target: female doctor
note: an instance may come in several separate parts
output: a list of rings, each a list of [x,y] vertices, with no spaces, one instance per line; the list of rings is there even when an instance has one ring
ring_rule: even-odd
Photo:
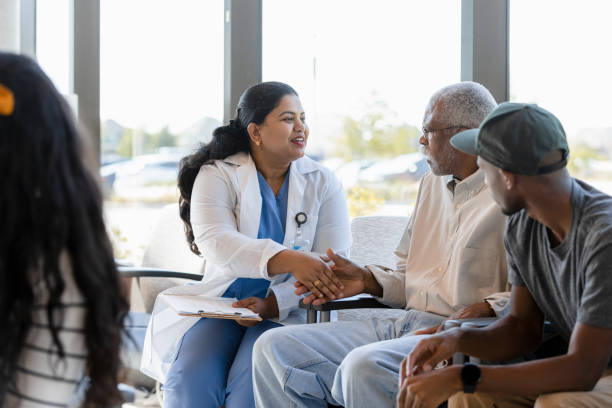
[[[187,239],[193,252],[204,255],[206,264],[201,293],[212,296],[234,297],[240,299],[234,306],[245,307],[257,312],[266,320],[254,325],[245,321],[203,318],[193,323],[178,343],[176,358],[169,366],[164,381],[164,407],[254,407],[251,371],[251,355],[254,342],[265,331],[285,323],[305,323],[304,312],[298,308],[299,297],[293,293],[296,279],[306,285],[315,295],[333,298],[342,296],[342,286],[322,259],[301,251],[323,253],[328,247],[346,254],[350,247],[350,227],[342,185],[328,169],[304,156],[309,132],[301,102],[295,90],[283,83],[265,82],[251,87],[244,92],[239,102],[235,119],[214,131],[212,141],[194,154],[183,159],[179,176],[180,214],[186,226]]]

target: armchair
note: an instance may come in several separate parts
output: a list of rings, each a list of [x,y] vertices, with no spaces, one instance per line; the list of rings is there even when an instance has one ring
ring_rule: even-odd
[[[402,216],[366,216],[354,218],[351,223],[352,238],[353,242],[350,252],[352,261],[361,265],[372,264],[383,265],[389,267],[393,267],[395,263],[394,251],[402,236],[408,221],[408,217]],[[331,311],[335,310],[368,309],[391,309],[388,305],[384,305],[368,294],[362,294],[353,297],[329,302],[320,306],[307,305],[300,301],[300,307],[307,310],[307,323],[329,322],[331,317]],[[339,313],[339,320],[352,320],[356,318],[360,318],[364,311],[360,311],[357,316],[353,314],[345,314]],[[367,310],[368,315],[374,314],[373,310]]]
[[[331,312],[333,310],[360,309],[390,309],[390,306],[380,303],[373,297],[364,294],[353,297],[328,302],[322,305],[315,306],[315,305],[302,303],[304,302],[300,299],[299,306],[307,310],[307,323],[330,322]]]
[[[154,389],[157,385],[154,380],[140,372],[140,362],[147,327],[156,296],[160,292],[167,288],[185,283],[189,281],[201,281],[204,259],[190,252],[185,240],[182,223],[178,215],[178,204],[172,204],[163,208],[159,219],[154,228],[151,240],[148,244],[143,257],[142,266],[132,266],[117,262],[119,274],[130,281],[130,311],[125,321],[127,336],[123,340],[121,355],[124,368],[122,381],[135,387],[150,390]]]
[[[143,387],[149,389],[157,388],[157,384],[151,379],[140,372],[140,362],[145,339],[146,331],[151,315],[149,312],[141,312],[130,310],[124,322],[126,330],[126,336],[123,338],[121,350],[121,358],[123,366],[123,378],[122,380],[136,387]],[[118,266],[119,276],[141,280],[139,278],[174,279],[198,281],[202,279],[202,275],[198,274],[147,267]],[[130,399],[130,393],[126,391],[124,395]],[[131,399],[135,396],[131,395]]]

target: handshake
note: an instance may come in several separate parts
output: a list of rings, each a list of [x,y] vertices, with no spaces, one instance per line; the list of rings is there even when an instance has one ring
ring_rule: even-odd
[[[353,296],[357,294],[366,292],[378,296],[382,296],[382,289],[372,275],[369,270],[361,267],[347,259],[334,253],[331,249],[327,249],[326,255],[309,254],[293,250],[283,250],[270,259],[268,263],[268,274],[273,275],[291,272],[297,281],[295,293],[299,295],[308,294],[304,299],[304,303],[316,305],[320,305],[332,300]],[[272,292],[265,299],[251,296],[233,303],[233,307],[247,308],[260,315],[263,319],[277,317],[279,313],[277,301],[275,296]],[[251,327],[258,323],[253,321],[239,321],[238,323],[245,326]]]
[[[292,272],[297,281],[295,285],[295,295],[301,295],[309,293],[303,300],[306,304],[320,305],[332,300],[353,296],[362,293],[369,293],[376,296],[382,296],[382,289],[369,270],[354,263],[348,259],[334,253],[331,249],[327,249],[326,255],[318,256],[303,254],[310,258]]]

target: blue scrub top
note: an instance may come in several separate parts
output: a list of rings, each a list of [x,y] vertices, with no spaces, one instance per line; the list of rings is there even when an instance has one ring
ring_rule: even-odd
[[[257,238],[260,239],[271,239],[279,244],[283,244],[285,233],[287,213],[288,199],[289,170],[286,175],[284,181],[277,195],[275,197],[273,190],[258,170],[257,174],[262,201],[262,205],[259,228]],[[224,297],[234,297],[241,299],[252,296],[263,298],[266,297],[270,282],[265,279],[237,278],[222,296]]]

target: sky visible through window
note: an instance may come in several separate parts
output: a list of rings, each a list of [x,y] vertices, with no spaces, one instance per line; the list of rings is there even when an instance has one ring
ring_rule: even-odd
[[[264,79],[286,80],[298,90],[307,111],[358,112],[375,91],[404,121],[419,125],[426,99],[440,83],[457,80],[443,65],[451,65],[458,72],[460,53],[456,46],[448,54],[449,44],[460,42],[460,0],[412,1],[310,1],[264,0]],[[102,101],[100,118],[118,120],[127,126],[140,127],[153,131],[168,125],[171,129],[180,130],[192,124],[193,119],[204,112],[220,118],[222,113],[222,87],[202,87],[207,78],[218,78],[222,73],[223,2],[191,0],[101,0]],[[612,126],[612,116],[608,115],[609,96],[612,92],[612,54],[608,49],[612,31],[608,18],[612,13],[612,2],[605,0],[538,0],[510,0],[510,91],[512,100],[538,103],[558,115],[570,135],[584,128]],[[62,93],[69,93],[69,0],[37,0],[38,59]],[[430,61],[437,49],[445,51],[444,63]],[[331,89],[337,95],[332,98],[316,98],[317,93],[324,94]],[[206,47],[195,46],[199,42],[206,42]]]
[[[612,127],[612,116],[610,112],[610,96],[612,92],[612,55],[610,51],[612,2],[605,0],[585,0],[581,1],[559,0],[510,0],[510,100],[537,103],[557,115],[570,136],[575,136],[582,129]]]
[[[312,127],[311,135],[313,151],[330,148],[324,142],[333,137],[345,116],[359,117],[370,110],[373,102],[382,101],[387,105],[389,113],[387,121],[420,126],[425,106],[431,94],[440,87],[460,80],[460,0],[415,1],[396,1],[392,0],[372,1],[338,0],[333,1],[317,0],[309,1],[263,0],[263,79],[287,82],[298,90]]]
[[[184,130],[206,115],[221,121],[223,114],[223,0],[101,0],[101,121],[112,119],[125,126],[153,131],[157,131],[166,126],[175,132]]]

